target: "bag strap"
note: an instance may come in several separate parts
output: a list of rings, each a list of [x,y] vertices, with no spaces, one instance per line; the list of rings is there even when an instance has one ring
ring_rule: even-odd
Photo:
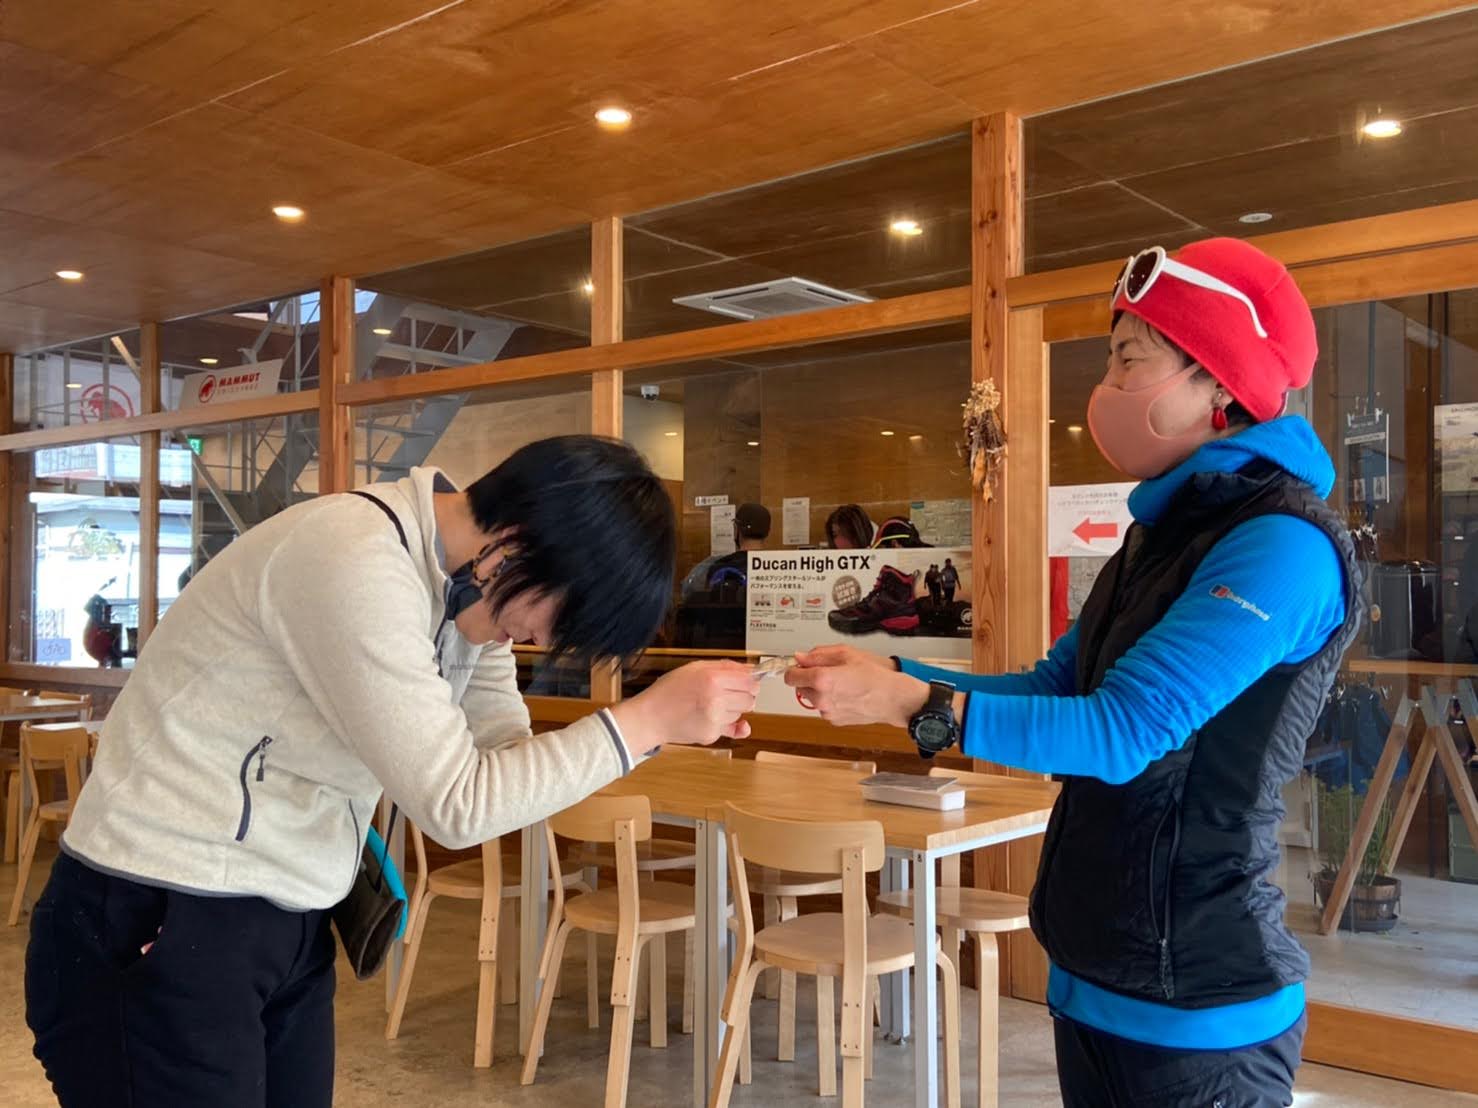
[[[352,490],[350,494],[360,497],[376,505],[390,520],[395,528],[402,546],[410,554],[407,537],[403,526],[395,512],[383,501],[370,493],[360,490]]]
[[[395,528],[402,547],[410,554],[407,537],[403,526],[395,512],[382,500],[370,493],[360,490],[351,490],[351,495],[358,496],[376,505],[390,520]],[[389,857],[390,843],[393,838],[396,821],[399,813],[398,804],[392,802],[391,812],[384,838],[385,858]],[[377,893],[384,876],[385,866],[382,861],[376,885]]]

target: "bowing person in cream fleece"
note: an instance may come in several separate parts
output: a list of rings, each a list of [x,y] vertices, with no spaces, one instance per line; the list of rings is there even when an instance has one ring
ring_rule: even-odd
[[[512,642],[532,642],[586,661],[631,654],[651,641],[672,594],[675,525],[671,500],[639,455],[619,442],[577,436],[534,442],[462,492],[435,469],[416,469],[400,482],[301,503],[248,531],[196,574],[149,641],[104,725],[94,769],[78,800],[51,881],[34,910],[27,964],[28,1020],[61,1103],[265,1103],[331,1103],[333,943],[326,912],[348,893],[382,789],[432,838],[450,847],[467,847],[540,820],[612,782],[660,744],[747,736],[755,679],[732,662],[696,664],[670,673],[643,694],[557,731],[534,736],[515,678]]]

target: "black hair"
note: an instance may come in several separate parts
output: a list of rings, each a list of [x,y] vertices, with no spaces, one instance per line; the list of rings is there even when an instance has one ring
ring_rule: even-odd
[[[573,435],[544,439],[525,446],[467,488],[466,497],[479,529],[488,535],[512,529],[515,552],[504,564],[507,569],[494,578],[487,597],[494,611],[521,593],[559,598],[549,653],[582,663],[631,657],[649,644],[662,623],[671,599],[676,549],[676,521],[672,500],[640,454],[628,445],[612,439]]]
[[[871,519],[863,508],[856,504],[847,504],[837,508],[827,518],[825,528],[828,543],[834,546],[838,535],[842,535],[850,540],[854,549],[866,549],[870,547],[873,539],[873,524]]]
[[[1182,368],[1189,367],[1195,359],[1156,328],[1140,317],[1132,316],[1149,342],[1174,354],[1180,361]],[[1228,426],[1232,428],[1252,427],[1257,421],[1241,403],[1232,399],[1225,409]],[[1215,380],[1215,376],[1202,366],[1192,378],[1197,381],[1208,379]],[[1113,313],[1111,326],[1116,327],[1124,312],[1120,310]]]
[[[873,546],[881,549],[922,548],[928,546],[922,540],[918,529],[910,520],[899,517],[891,517],[880,524]]]

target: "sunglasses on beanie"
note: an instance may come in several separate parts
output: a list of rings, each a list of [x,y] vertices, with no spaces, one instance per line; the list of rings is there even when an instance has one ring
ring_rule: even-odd
[[[1258,337],[1269,338],[1253,303],[1244,293],[1216,277],[1170,258],[1162,246],[1154,246],[1129,257],[1115,282],[1111,304],[1122,296],[1130,304],[1136,304],[1146,295],[1162,275],[1236,299],[1247,308]]]

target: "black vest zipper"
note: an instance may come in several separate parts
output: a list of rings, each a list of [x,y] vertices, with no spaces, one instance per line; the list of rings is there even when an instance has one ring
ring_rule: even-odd
[[[1179,802],[1172,801],[1157,825],[1151,844],[1149,873],[1150,877],[1148,893],[1150,900],[1149,906],[1152,925],[1158,942],[1158,968],[1160,989],[1166,1000],[1174,998],[1173,961],[1171,952],[1173,872],[1181,833]],[[1171,821],[1171,840],[1164,871],[1164,885],[1162,897],[1163,913],[1155,901],[1156,850],[1167,819]]]
[[[252,811],[252,802],[248,779],[250,764],[254,757],[258,759],[256,779],[259,783],[264,780],[265,752],[274,740],[269,736],[265,736],[250,749],[240,765],[240,784],[242,795],[242,809],[240,821],[234,840],[238,842],[244,841],[249,829]]]

